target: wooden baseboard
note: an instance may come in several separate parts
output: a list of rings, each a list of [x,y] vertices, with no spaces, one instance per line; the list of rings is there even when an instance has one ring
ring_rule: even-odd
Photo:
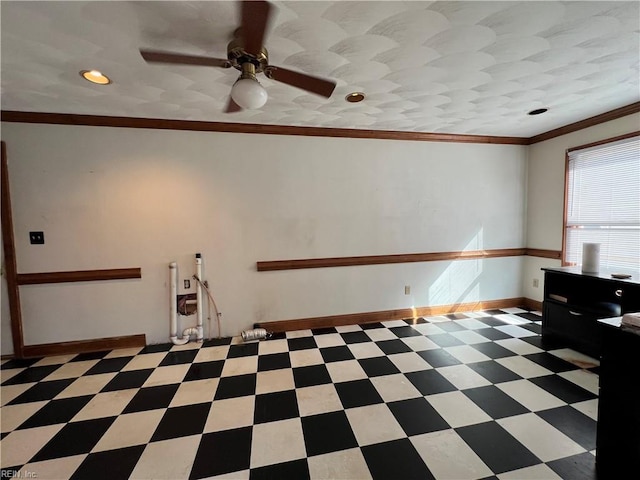
[[[123,348],[142,347],[146,346],[146,336],[142,334],[133,335],[116,337],[111,337],[96,339],[65,342],[45,344],[29,345],[25,345],[23,349],[24,357],[36,357],[80,353],[95,352]]]
[[[523,298],[523,306],[532,310],[538,311],[542,311],[542,302],[528,298]]]
[[[271,332],[279,332],[350,325],[365,323],[371,323],[392,320],[440,315],[458,312],[463,312],[501,308],[510,308],[522,306],[525,300],[523,297],[515,298],[436,306],[396,309],[383,311],[358,313],[288,320],[255,323],[254,328],[263,328]]]

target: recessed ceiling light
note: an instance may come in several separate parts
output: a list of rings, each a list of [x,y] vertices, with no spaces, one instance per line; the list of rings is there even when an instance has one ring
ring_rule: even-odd
[[[348,94],[345,98],[348,102],[352,103],[356,103],[360,102],[365,99],[365,94],[362,92],[355,92]]]
[[[536,109],[528,112],[528,115],[533,116],[542,114],[548,111],[548,109],[546,108],[539,108],[541,109]]]
[[[103,85],[110,84],[111,80],[107,76],[103,75],[100,71],[94,70],[84,70],[80,71],[80,75],[88,81],[96,84]]]

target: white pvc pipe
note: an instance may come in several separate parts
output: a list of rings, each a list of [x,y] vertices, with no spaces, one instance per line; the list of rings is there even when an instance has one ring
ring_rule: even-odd
[[[196,327],[188,327],[190,328],[186,328],[183,332],[183,337],[187,339],[188,340],[191,335],[193,335],[197,336],[198,334],[199,329]]]
[[[203,333],[203,316],[202,287],[201,283],[202,279],[202,259],[200,253],[196,253],[196,274],[197,278],[196,285],[196,296],[197,330],[196,334],[198,342],[202,342],[204,338]]]
[[[171,262],[169,266],[170,270],[170,338],[173,344],[178,345],[186,344],[189,340],[189,336],[183,334],[182,338],[177,337],[177,262]]]

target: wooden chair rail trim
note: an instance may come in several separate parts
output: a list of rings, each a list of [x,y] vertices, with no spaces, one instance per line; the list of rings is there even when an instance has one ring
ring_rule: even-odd
[[[525,248],[514,248],[510,249],[481,250],[469,251],[441,252],[384,255],[343,257],[306,259],[263,261],[257,262],[257,271],[265,271],[333,267],[370,265],[435,261],[448,260],[461,260],[483,258],[490,258],[525,255]]]
[[[32,285],[37,284],[60,283],[98,281],[110,280],[133,279],[137,279],[141,278],[141,268],[135,268],[110,269],[96,270],[70,271],[35,273],[23,273],[17,275],[17,280],[19,285]]]
[[[143,333],[134,335],[74,341],[44,344],[26,345],[23,348],[23,357],[36,357],[79,353],[94,352],[123,348],[146,347],[146,337]]]
[[[270,332],[279,332],[317,328],[323,328],[368,323],[380,322],[390,320],[419,318],[418,317],[442,315],[451,313],[468,311],[518,307],[524,305],[525,299],[521,297],[519,298],[503,299],[435,306],[427,306],[412,308],[403,308],[390,310],[347,314],[287,320],[260,322],[255,324],[254,328],[264,328]]]
[[[561,251],[523,248],[513,248],[509,249],[500,249],[465,251],[403,254],[325,258],[260,261],[256,263],[257,271],[270,271],[300,269],[374,265],[384,264],[458,260],[485,258],[495,258],[526,255],[546,258],[561,259]]]
[[[554,259],[561,260],[562,256],[562,252],[558,250],[551,250],[539,249],[527,248],[525,255],[537,257]]]

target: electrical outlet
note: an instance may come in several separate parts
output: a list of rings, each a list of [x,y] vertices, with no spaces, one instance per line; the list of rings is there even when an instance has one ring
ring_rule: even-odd
[[[534,277],[532,284],[534,288],[538,288],[539,286],[539,279],[535,278]]]
[[[189,279],[184,279],[183,285],[184,283],[184,289],[189,289],[191,288],[190,281]]]
[[[31,231],[33,232],[29,232],[30,243],[33,244],[43,244],[45,243],[44,238],[44,233],[41,231]]]
[[[405,295],[410,295],[411,291],[411,289],[410,285],[405,285],[404,290]]]

